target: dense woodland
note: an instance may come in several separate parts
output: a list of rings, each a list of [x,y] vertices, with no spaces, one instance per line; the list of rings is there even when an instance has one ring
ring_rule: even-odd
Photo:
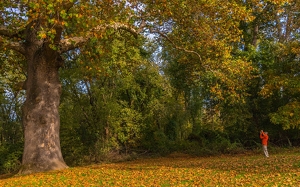
[[[300,146],[300,15],[300,1],[296,0],[169,0],[97,0],[93,1],[77,0],[8,0],[0,4],[0,173],[17,172],[28,160],[21,157],[29,153],[23,150],[30,143],[23,143],[33,135],[25,132],[32,123],[43,129],[57,121],[58,140],[64,160],[68,166],[74,166],[118,159],[129,159],[146,155],[164,155],[176,151],[202,156],[215,154],[240,153],[246,150],[260,149],[259,130],[269,131],[270,147]],[[39,96],[47,82],[49,95]],[[42,78],[56,75],[57,70],[60,84],[56,80]],[[48,131],[41,130],[39,135],[42,140]],[[45,153],[44,143],[37,145]],[[42,103],[55,100],[44,108]],[[59,114],[50,108],[57,105]],[[52,73],[41,74],[44,70]],[[24,173],[32,172],[23,169]],[[58,96],[52,99],[53,94]]]

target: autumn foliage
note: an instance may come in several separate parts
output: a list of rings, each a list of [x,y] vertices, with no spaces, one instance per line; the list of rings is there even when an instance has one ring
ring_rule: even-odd
[[[5,187],[16,186],[111,186],[150,186],[154,187],[181,186],[251,186],[259,187],[276,186],[297,186],[300,181],[300,174],[299,170],[300,164],[300,154],[294,151],[286,151],[269,156],[270,158],[264,158],[262,154],[250,154],[230,156],[230,155],[225,156],[223,155],[211,157],[192,157],[187,155],[175,153],[166,157],[143,159],[118,163],[114,163],[94,165],[83,167],[71,168],[61,171],[46,173],[40,173],[24,176],[16,176],[9,179],[0,180],[0,185]]]

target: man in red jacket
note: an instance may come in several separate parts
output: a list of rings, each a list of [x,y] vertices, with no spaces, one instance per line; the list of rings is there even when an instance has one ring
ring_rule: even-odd
[[[269,156],[267,148],[268,141],[269,137],[268,136],[268,132],[264,132],[262,129],[260,132],[260,138],[262,141],[262,145],[264,153],[266,157],[270,157]]]

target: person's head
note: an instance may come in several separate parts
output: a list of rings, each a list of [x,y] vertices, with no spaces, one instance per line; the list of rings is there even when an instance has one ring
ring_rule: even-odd
[[[267,135],[268,135],[268,132],[263,132]]]

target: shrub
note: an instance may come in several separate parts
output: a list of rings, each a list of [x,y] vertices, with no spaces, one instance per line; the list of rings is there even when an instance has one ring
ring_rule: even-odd
[[[10,144],[5,144],[0,147],[0,173],[11,173],[15,172],[19,169],[21,165],[22,151],[22,144],[16,144],[8,145]]]

